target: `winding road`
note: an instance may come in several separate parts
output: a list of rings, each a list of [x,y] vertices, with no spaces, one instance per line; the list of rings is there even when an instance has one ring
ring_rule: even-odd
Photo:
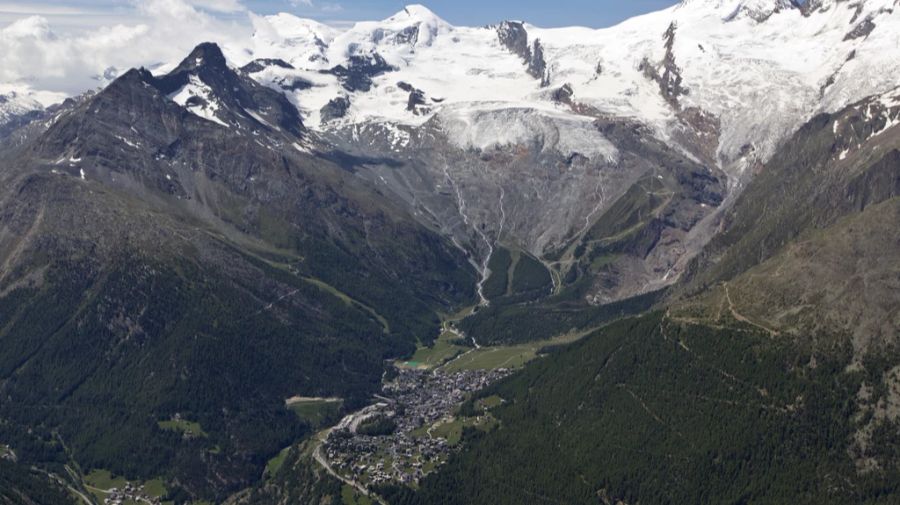
[[[333,469],[322,451],[323,445],[331,430],[328,430],[322,440],[320,440],[313,453],[314,460],[325,469],[331,476],[352,487],[364,495],[383,505],[389,505],[381,497],[371,492],[362,484],[351,479],[343,477]]]

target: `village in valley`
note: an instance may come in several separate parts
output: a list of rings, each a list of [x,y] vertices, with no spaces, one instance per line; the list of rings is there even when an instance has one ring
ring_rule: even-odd
[[[145,490],[143,485],[137,486],[131,484],[127,484],[122,488],[113,488],[108,491],[108,495],[103,500],[104,505],[125,505],[133,503],[142,503],[154,505],[158,505],[162,502],[159,497],[149,496]]]
[[[465,431],[474,429],[488,431],[499,425],[491,410],[503,403],[496,394],[477,399],[470,408],[462,409],[465,403],[487,387],[508,376],[539,355],[546,346],[570,342],[576,338],[570,335],[558,339],[511,346],[482,347],[458,331],[451,321],[447,321],[439,338],[430,346],[421,346],[411,360],[391,363],[383,382],[381,394],[376,396],[374,404],[345,417],[333,428],[322,434],[322,443],[316,450],[316,459],[332,473],[348,484],[361,490],[377,486],[394,484],[416,487],[422,479],[446,461],[453,452],[461,448]]]
[[[392,483],[415,486],[425,476],[445,461],[451,452],[459,445],[464,428],[489,429],[497,423],[487,409],[494,403],[479,401],[477,415],[470,417],[457,416],[457,410],[470,395],[511,374],[510,369],[445,371],[438,369],[432,371],[415,368],[398,368],[396,377],[385,383],[377,403],[345,418],[330,431],[322,449],[328,465],[341,476],[367,486]]]
[[[91,494],[98,504],[109,505],[164,505],[174,503],[164,501],[163,498],[167,493],[166,485],[161,478],[148,481],[131,481],[122,476],[115,475],[106,470],[95,470],[84,476],[83,483],[86,490]]]

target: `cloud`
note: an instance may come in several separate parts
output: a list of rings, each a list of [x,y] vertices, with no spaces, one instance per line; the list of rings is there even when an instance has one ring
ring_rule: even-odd
[[[59,16],[66,15],[82,15],[95,12],[87,9],[73,7],[54,4],[47,4],[35,2],[24,3],[0,2],[0,13],[10,14],[29,15]]]
[[[119,72],[135,66],[176,63],[201,41],[218,42],[231,60],[239,60],[242,56],[241,48],[249,36],[251,28],[245,15],[236,20],[224,19],[214,13],[241,13],[246,11],[238,0],[142,0],[136,3],[127,21],[69,33],[56,33],[48,19],[52,14],[30,16],[19,19],[0,30],[0,81],[5,83],[26,81],[35,89],[77,94],[105,83],[95,78],[114,66]]]
[[[260,30],[258,18],[239,0],[125,0],[116,7],[101,11],[75,7],[62,7],[50,1],[30,3],[14,0],[5,3],[0,0],[0,23],[4,18],[3,7],[9,11],[6,15],[13,21],[0,29],[0,83],[26,83],[35,90],[74,95],[105,85],[110,79],[133,67],[144,66],[160,72],[175,65],[199,43],[209,41],[218,43],[231,63],[240,66],[250,60],[258,49],[252,42],[252,32]],[[289,0],[309,17],[319,18],[344,10],[339,2],[320,0]],[[333,25],[345,26],[336,21],[327,21]],[[78,5],[99,5],[83,3]]]

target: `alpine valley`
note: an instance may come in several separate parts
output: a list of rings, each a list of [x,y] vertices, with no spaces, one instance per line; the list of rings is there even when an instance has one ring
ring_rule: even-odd
[[[385,20],[337,28],[288,14],[252,16],[252,38],[202,43],[180,61],[105,73],[102,87],[70,98],[21,83],[0,85],[0,504],[503,504],[900,504],[900,0],[683,0],[674,6],[606,28],[544,28],[513,20],[477,28],[453,26],[422,5],[410,5]]]

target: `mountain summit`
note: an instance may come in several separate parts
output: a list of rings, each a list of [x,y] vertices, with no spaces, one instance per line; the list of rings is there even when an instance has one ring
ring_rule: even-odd
[[[229,67],[219,46],[213,43],[204,43],[197,46],[175,69],[164,76],[150,79],[151,83],[171,99],[194,114],[226,127],[235,127],[242,124],[251,123],[258,127],[288,132],[296,137],[302,136],[303,126],[302,121],[296,109],[282,94],[264,87]]]
[[[447,23],[431,10],[425,6],[420,4],[412,4],[404,6],[404,8],[385,20],[385,22],[395,22],[410,21],[432,25],[447,25]]]

